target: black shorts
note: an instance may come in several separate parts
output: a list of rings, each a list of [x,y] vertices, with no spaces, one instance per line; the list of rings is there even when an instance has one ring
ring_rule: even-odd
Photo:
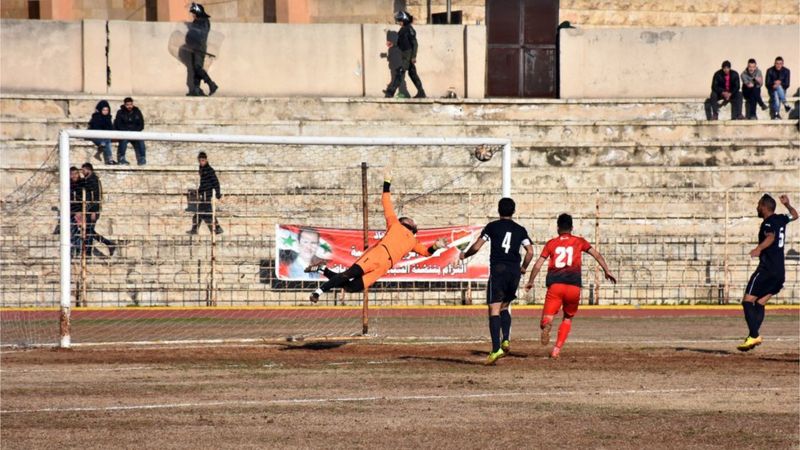
[[[760,298],[766,295],[775,295],[780,292],[786,278],[777,276],[768,272],[757,270],[751,276],[745,290],[745,294],[755,296],[756,298]]]
[[[520,281],[521,275],[520,268],[502,264],[491,264],[489,282],[487,288],[487,304],[504,302],[508,303],[517,298],[516,294]]]

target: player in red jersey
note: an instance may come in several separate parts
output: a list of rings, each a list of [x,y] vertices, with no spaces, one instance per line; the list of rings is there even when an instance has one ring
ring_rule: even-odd
[[[581,278],[581,258],[583,251],[594,257],[603,270],[606,278],[616,284],[616,279],[611,273],[603,256],[583,238],[571,234],[573,228],[572,217],[567,214],[561,214],[557,220],[558,232],[559,236],[550,240],[545,246],[534,266],[525,289],[529,292],[533,287],[534,281],[545,261],[550,258],[546,281],[547,291],[540,324],[542,345],[549,344],[553,318],[563,306],[564,317],[559,328],[556,343],[550,354],[551,358],[557,359],[570,331],[572,319],[576,314],[580,300]]]

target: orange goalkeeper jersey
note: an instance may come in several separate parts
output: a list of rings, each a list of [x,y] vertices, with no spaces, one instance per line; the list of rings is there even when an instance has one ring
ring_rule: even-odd
[[[392,266],[401,261],[404,256],[412,250],[418,254],[424,256],[431,256],[427,248],[423,244],[418,242],[414,234],[407,228],[400,223],[396,214],[394,211],[390,193],[385,191],[382,195],[382,203],[387,224],[387,230],[383,238],[377,243],[375,247],[384,246],[390,257]]]

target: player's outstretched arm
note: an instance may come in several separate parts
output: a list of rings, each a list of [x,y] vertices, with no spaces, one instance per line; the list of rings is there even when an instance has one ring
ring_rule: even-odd
[[[423,256],[432,256],[435,252],[448,246],[448,240],[445,238],[439,238],[429,247],[425,247],[422,243],[418,242],[413,248],[412,250],[416,253]]]
[[[399,221],[394,210],[390,192],[392,175],[391,167],[388,166],[384,168],[384,174],[383,193],[381,198],[385,219],[387,224],[387,228]]]
[[[603,256],[594,248],[590,248],[587,252],[595,259],[604,271],[605,278],[615,284],[617,283],[616,277],[611,273],[605,260]]]
[[[799,215],[797,210],[790,204],[790,201],[787,195],[781,195],[779,198],[782,204],[786,207],[789,212],[791,216],[791,221],[797,220],[800,215]]]
[[[525,286],[525,291],[530,291],[533,287],[534,281],[546,259],[545,257],[540,256],[534,265],[530,276],[528,281]]]
[[[460,253],[459,257],[460,261],[472,256],[477,253],[486,241],[482,238],[478,238],[469,248],[469,249],[465,251]]]

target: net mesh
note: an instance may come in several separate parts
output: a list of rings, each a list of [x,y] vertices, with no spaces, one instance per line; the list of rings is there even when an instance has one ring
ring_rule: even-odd
[[[385,165],[393,168],[393,195],[398,214],[413,217],[421,228],[484,224],[494,218],[502,183],[501,157],[488,146],[388,146],[204,144],[148,142],[148,166],[95,166],[104,188],[103,209],[96,230],[117,244],[113,257],[102,244],[90,261],[72,260],[72,340],[79,344],[126,342],[165,342],[355,336],[362,333],[362,294],[330,293],[315,307],[308,302],[308,293],[319,285],[317,281],[284,281],[276,277],[276,223],[352,229],[362,228],[362,162],[367,164],[369,228],[379,230],[385,226],[379,199]],[[566,211],[575,216],[576,234],[583,235],[603,253],[620,281],[616,287],[604,282],[591,258],[585,258],[583,303],[629,304],[724,303],[737,300],[756,262],[748,256],[758,222],[751,210],[761,191],[752,187],[723,190],[687,185],[686,179],[701,180],[712,175],[705,168],[663,169],[636,184],[645,187],[620,189],[600,171],[587,169],[578,176],[555,170],[550,173],[516,164],[512,176],[517,220],[530,230],[536,253],[555,232],[555,216]],[[57,223],[58,185],[56,149],[40,169],[3,199],[2,268],[0,293],[2,345],[52,344],[58,340],[59,240],[52,232]],[[370,291],[369,335],[390,338],[463,339],[485,337],[485,282],[384,282],[377,283]],[[195,155],[203,149],[217,172],[224,196],[214,212],[225,233],[214,236],[202,225],[198,235],[187,235],[194,214],[193,193],[199,180]],[[794,301],[799,298],[796,239],[787,239],[787,278],[784,299]],[[96,150],[92,144],[74,140],[71,149],[71,161],[90,161]],[[515,327],[535,327],[535,311],[517,308]],[[545,291],[541,275],[531,296],[517,303],[541,304]],[[471,261],[478,264],[489,259],[486,248]],[[796,198],[800,190],[786,192]]]

